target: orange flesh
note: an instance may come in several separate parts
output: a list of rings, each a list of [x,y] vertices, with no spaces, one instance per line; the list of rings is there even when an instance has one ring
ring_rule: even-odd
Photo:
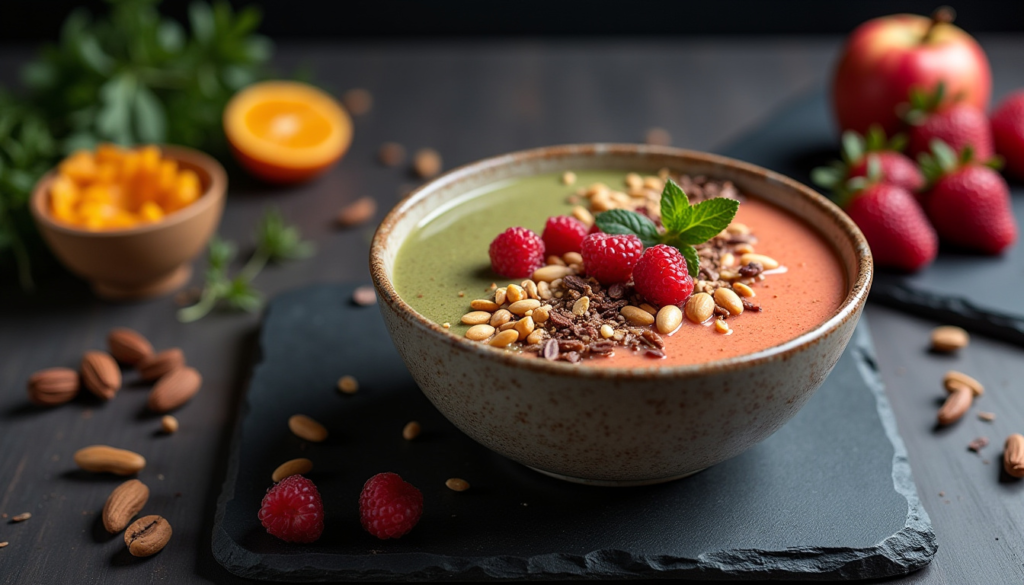
[[[308,105],[289,101],[270,101],[255,105],[246,113],[245,120],[248,127],[256,135],[289,148],[306,148],[322,143],[331,133],[329,120]]]

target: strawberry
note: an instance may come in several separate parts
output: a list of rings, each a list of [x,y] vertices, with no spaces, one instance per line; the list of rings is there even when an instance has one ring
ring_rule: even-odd
[[[920,156],[921,164],[931,185],[925,196],[925,209],[941,239],[954,245],[993,255],[1001,253],[1017,240],[1017,226],[1012,210],[1008,185],[998,172],[975,159],[972,149],[966,147],[958,157],[949,145],[937,140],[932,143],[932,153]]]
[[[866,136],[850,131],[845,132],[842,138],[841,161],[834,162],[831,166],[815,169],[812,174],[814,182],[823,187],[836,190],[850,178],[868,177],[873,168],[878,181],[897,186],[913,192],[920,190],[925,186],[925,179],[913,160],[900,153],[906,144],[906,135],[899,134],[888,140],[880,126],[875,125],[870,128]]]
[[[911,272],[918,271],[932,262],[937,254],[938,240],[935,232],[913,194],[901,187],[880,182],[866,183],[855,186],[844,207],[848,214],[863,232],[870,246],[876,265]]]
[[[1018,90],[1003,100],[993,113],[991,117],[991,125],[996,151],[1004,158],[1007,172],[1024,181],[1024,90]]]
[[[972,147],[975,154],[980,160],[986,160],[992,157],[994,153],[992,131],[984,112],[973,105],[959,101],[956,96],[951,100],[946,99],[944,83],[940,82],[933,93],[929,94],[916,89],[911,91],[909,107],[903,118],[909,123],[909,155],[916,157],[923,153],[929,152],[932,141],[936,139],[941,140],[954,149],[956,153],[961,153],[968,146]]]

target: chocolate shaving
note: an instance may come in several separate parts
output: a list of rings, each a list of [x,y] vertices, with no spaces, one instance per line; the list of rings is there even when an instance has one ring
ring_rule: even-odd
[[[644,340],[655,348],[660,349],[665,348],[665,342],[659,334],[652,330],[644,330],[641,335],[642,339]]]
[[[578,352],[583,351],[586,346],[581,340],[557,340],[559,350],[563,352]]]
[[[746,265],[739,268],[738,272],[741,277],[748,278],[753,278],[761,274],[764,270],[762,264],[755,262],[751,262]]]
[[[750,301],[745,299],[741,299],[742,304],[745,311],[762,312],[762,307]]]
[[[624,296],[626,291],[625,286],[619,283],[611,285],[607,291],[607,295],[611,298],[616,300],[620,299]]]

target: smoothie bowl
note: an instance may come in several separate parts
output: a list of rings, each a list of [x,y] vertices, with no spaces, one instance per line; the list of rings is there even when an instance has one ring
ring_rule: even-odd
[[[416,190],[387,215],[373,239],[370,267],[386,326],[408,369],[431,402],[464,433],[500,454],[554,477],[596,485],[640,485],[677,479],[731,458],[766,438],[796,414],[826,378],[849,342],[870,288],[872,257],[860,230],[837,207],[807,187],[770,171],[720,156],[665,147],[595,144],[542,148],[488,159],[453,170]],[[495,238],[514,225],[545,233],[543,239],[524,231]]]

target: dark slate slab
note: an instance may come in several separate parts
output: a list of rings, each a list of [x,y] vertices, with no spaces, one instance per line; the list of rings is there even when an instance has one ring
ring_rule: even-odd
[[[1010,250],[998,258],[943,248],[934,264],[918,274],[910,275],[881,271],[876,275],[870,299],[948,323],[954,324],[1024,346],[1024,307],[1018,291],[1024,290],[1024,244],[1019,242]],[[838,157],[838,133],[833,124],[826,94],[819,90],[795,102],[775,115],[766,123],[722,150],[723,154],[774,170],[810,185],[810,170]],[[1024,227],[1024,185],[1011,183],[1014,212],[1020,225]]]
[[[218,561],[236,575],[258,579],[294,581],[362,580],[373,581],[612,579],[654,578],[747,579],[779,578],[841,580],[905,574],[928,564],[936,550],[934,533],[913,484],[905,450],[876,371],[870,340],[864,325],[824,386],[791,423],[747,453],[689,478],[664,485],[633,488],[601,488],[573,485],[544,476],[481,448],[446,421],[422,395],[399,360],[376,308],[350,305],[352,286],[320,285],[284,294],[271,303],[261,334],[261,353],[240,418],[214,526],[213,551]],[[310,476],[322,492],[327,515],[324,536],[312,545],[290,545],[265,534],[256,517],[273,469],[282,461],[301,456],[311,457],[317,467]],[[395,471],[424,491],[425,515],[413,532],[398,541],[380,541],[361,530],[356,501],[364,480],[381,471]],[[288,432],[286,418],[300,412],[315,416],[329,426],[331,437],[322,444],[305,444]],[[362,384],[357,395],[341,395],[334,386],[342,374],[354,374]],[[403,441],[400,429],[415,418],[425,430],[417,441]],[[443,484],[451,476],[465,477],[474,487],[465,493],[450,492]]]

